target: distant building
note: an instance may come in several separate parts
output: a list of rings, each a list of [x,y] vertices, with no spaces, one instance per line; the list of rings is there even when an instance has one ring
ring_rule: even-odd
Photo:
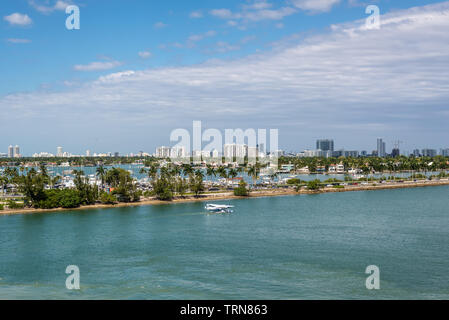
[[[435,157],[437,154],[437,150],[433,149],[422,149],[422,152],[421,153],[423,157]]]
[[[258,148],[256,147],[248,147],[248,159],[256,159],[258,156]]]
[[[219,151],[215,149],[211,152],[213,158],[215,159],[219,158]]]
[[[298,155],[300,157],[320,157],[327,158],[331,156],[332,152],[330,151],[324,151],[317,149],[319,150],[306,150]]]
[[[91,157],[91,151],[90,150],[86,150],[86,157]]]
[[[57,154],[56,152],[57,157],[63,157],[63,148],[61,147],[57,147]]]
[[[17,144],[14,148],[14,155],[12,155],[16,158],[20,158],[21,157],[20,150],[19,146]]]
[[[171,153],[171,148],[169,147],[161,146],[156,149],[156,154],[155,154],[157,158],[169,158]]]
[[[187,156],[186,150],[184,146],[179,146],[171,148],[170,153],[170,157],[173,158],[183,158]]]
[[[400,150],[398,148],[394,148],[393,150],[392,148],[392,152],[391,156],[394,157],[398,157],[400,154]]]
[[[38,154],[38,153],[33,154],[33,158],[47,158],[56,157],[53,154],[45,152],[41,152],[41,153]]]
[[[420,150],[418,149],[414,149],[412,154],[413,154],[414,157],[420,157],[421,155]]]
[[[0,153],[0,158],[7,158],[8,156],[8,154],[6,153]]]
[[[353,151],[337,150],[339,151],[334,151],[333,154],[334,157],[354,157],[354,158],[359,156],[359,152],[357,151]]]
[[[225,144],[224,147],[223,151],[224,156],[228,159],[239,158],[243,158],[247,156],[248,154],[248,146],[246,145],[232,144]]]
[[[324,151],[329,151],[333,152],[334,150],[334,141],[330,139],[321,139],[316,141],[316,149]]]
[[[441,149],[441,155],[447,157],[449,157],[449,148],[445,148],[447,149]]]
[[[377,155],[380,157],[385,157],[386,155],[386,143],[380,138],[378,138],[377,141]]]
[[[13,158],[14,156],[14,149],[12,145],[11,144],[8,148],[8,158]]]

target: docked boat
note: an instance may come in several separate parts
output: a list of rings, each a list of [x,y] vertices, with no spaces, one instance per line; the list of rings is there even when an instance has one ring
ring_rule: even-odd
[[[230,205],[226,205],[210,204],[206,204],[205,209],[210,212],[213,213],[231,213],[234,211],[230,208],[234,208],[234,206]]]

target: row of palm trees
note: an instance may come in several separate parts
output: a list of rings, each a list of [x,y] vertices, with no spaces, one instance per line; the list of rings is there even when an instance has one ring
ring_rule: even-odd
[[[308,158],[286,157],[281,157],[279,161],[280,164],[287,164],[289,163],[294,165],[295,171],[301,168],[308,167],[311,172],[316,172],[319,166],[325,167],[326,171],[327,171],[330,165],[341,163],[347,168],[361,169],[365,174],[375,172],[396,172],[411,171],[426,172],[442,170],[449,170],[449,158],[441,156],[431,157],[412,157],[400,156],[393,158],[369,157],[362,157],[356,158],[350,157],[332,158]]]
[[[215,167],[211,165],[206,166],[205,170],[199,169],[195,169],[192,165],[188,164],[177,165],[172,163],[162,166],[158,162],[154,162],[148,167],[143,168],[138,172],[141,174],[146,174],[152,180],[156,179],[158,175],[172,177],[174,178],[183,176],[188,177],[192,175],[201,176],[202,178],[213,177],[219,177],[227,180],[236,178],[242,176],[244,172],[253,179],[253,186],[260,175],[261,165],[259,164],[251,165],[246,167],[236,167],[238,168],[221,166]],[[96,169],[101,171],[105,169]]]

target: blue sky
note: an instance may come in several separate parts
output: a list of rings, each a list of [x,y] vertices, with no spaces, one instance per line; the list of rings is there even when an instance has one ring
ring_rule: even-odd
[[[338,148],[373,150],[376,136],[383,136],[387,142],[399,139],[404,141],[406,149],[429,147],[449,147],[447,124],[448,80],[440,72],[449,68],[447,48],[447,25],[441,17],[447,14],[448,4],[443,1],[395,1],[319,0],[258,1],[243,0],[203,1],[85,0],[81,1],[3,0],[0,9],[0,125],[4,129],[0,139],[0,152],[10,144],[20,144],[25,155],[40,151],[53,151],[60,144],[68,151],[80,153],[87,149],[99,152],[114,151],[126,152],[151,151],[159,144],[169,144],[170,131],[177,128],[191,128],[192,120],[202,120],[205,127],[228,128],[279,128],[280,147],[297,151],[313,147],[315,138],[334,137]],[[359,31],[366,18],[365,9],[368,4],[377,4],[386,22],[378,31]],[[78,5],[81,12],[81,29],[68,31],[65,27],[66,14],[64,8],[70,4]],[[378,73],[374,80],[362,75],[364,71]],[[379,45],[367,49],[365,41],[378,41]],[[423,28],[420,23],[431,19]],[[409,22],[407,15],[417,17]]]

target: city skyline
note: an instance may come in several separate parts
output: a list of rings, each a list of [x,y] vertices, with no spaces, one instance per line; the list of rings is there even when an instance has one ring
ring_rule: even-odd
[[[162,145],[147,149],[141,148],[137,151],[126,152],[114,151],[97,151],[90,149],[85,149],[82,153],[64,151],[64,147],[60,146],[55,147],[56,152],[40,150],[31,154],[26,153],[22,154],[19,145],[9,145],[6,153],[0,152],[0,157],[8,157],[10,158],[21,157],[104,157],[117,155],[124,156],[144,156],[171,157],[173,153],[176,153],[176,157],[181,157],[197,155],[205,155],[204,147],[208,144],[204,142],[201,150],[187,150],[183,147],[177,147],[173,145]],[[328,157],[332,156],[337,157],[346,155],[340,152],[346,152],[347,156],[354,156],[357,151],[357,156],[376,155],[383,157],[394,154],[397,141],[391,143],[391,147],[387,147],[387,143],[381,138],[376,139],[377,144],[374,148],[352,149],[337,145],[335,148],[335,140],[331,138],[321,139],[315,141],[316,148],[301,148],[293,150],[289,150],[281,148],[277,151],[298,155],[304,154],[304,152],[310,156],[323,156]],[[241,145],[236,143],[230,144],[224,143],[220,151],[214,149],[208,150],[209,156],[216,157],[219,155],[237,157],[248,155],[260,154],[261,150],[265,155],[270,153],[263,150],[265,146],[257,147],[254,152],[246,143]],[[437,148],[422,146],[423,147],[410,150],[405,150],[399,147],[400,155],[431,156],[440,155],[449,156],[449,146],[441,146]],[[228,148],[233,147],[233,152]]]
[[[438,72],[448,68],[449,34],[440,31],[448,29],[449,1],[375,1],[381,12],[380,30],[365,30],[366,6],[357,1],[320,1],[322,7],[307,7],[300,0],[280,2],[235,0],[219,3],[189,3],[171,0],[155,7],[145,1],[136,1],[134,6],[128,6],[122,0],[106,7],[98,2],[69,1],[81,7],[81,29],[68,31],[65,26],[66,14],[54,1],[8,1],[0,7],[1,23],[0,59],[4,60],[0,81],[1,145],[17,144],[29,154],[45,150],[52,151],[60,145],[74,153],[84,153],[86,149],[128,153],[141,149],[154,150],[155,146],[167,145],[171,131],[195,120],[202,120],[205,126],[222,130],[226,128],[279,128],[279,146],[285,150],[299,150],[313,147],[312,141],[330,136],[350,150],[376,150],[369,141],[383,135],[388,146],[399,140],[405,142],[400,149],[445,148],[449,115],[447,108],[449,81]]]

